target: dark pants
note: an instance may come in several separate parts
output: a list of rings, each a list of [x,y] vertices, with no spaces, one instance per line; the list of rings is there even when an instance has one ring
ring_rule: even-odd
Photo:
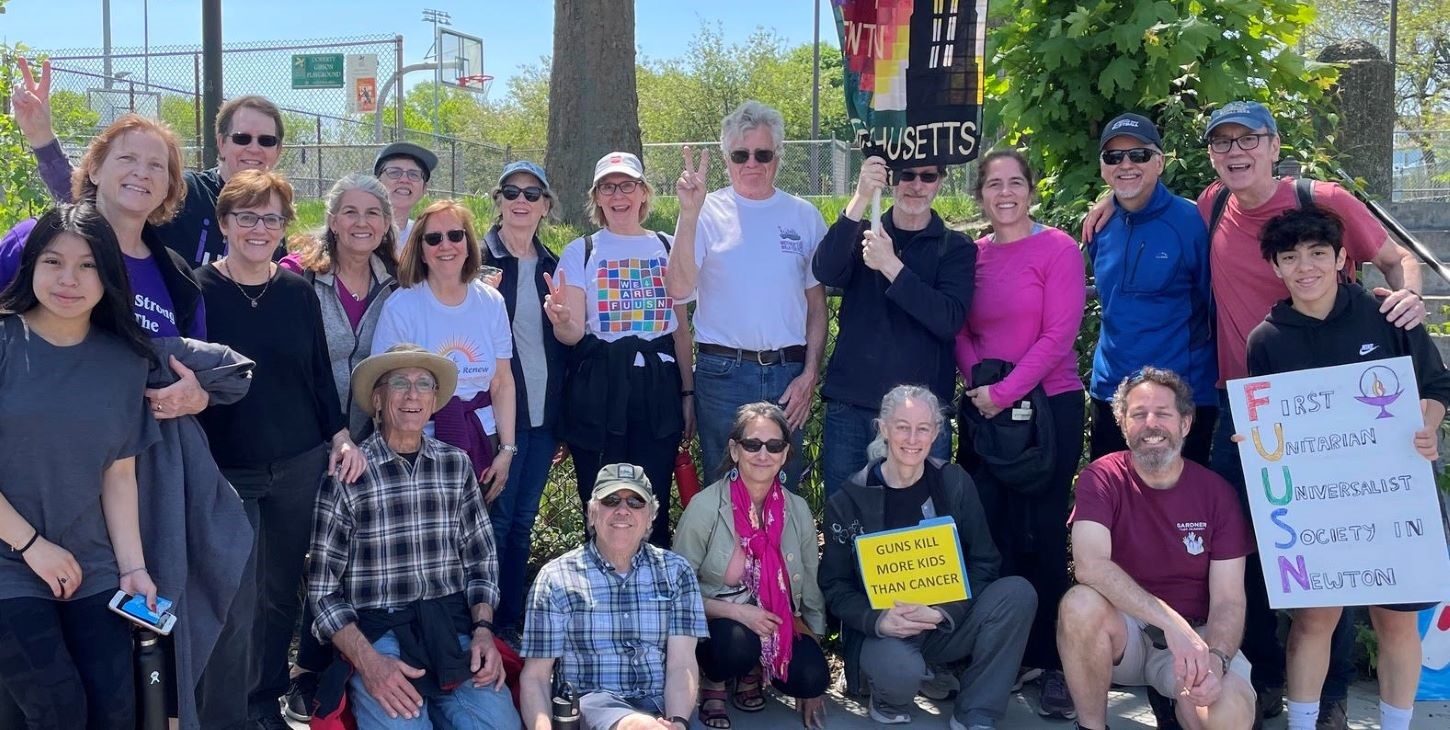
[[[321,672],[327,669],[335,657],[331,644],[323,644],[317,639],[312,630],[316,617],[315,609],[310,599],[305,601],[299,633],[298,647],[295,661],[297,668],[310,672]]]
[[[288,652],[301,609],[304,559],[310,540],[315,498],[326,467],[328,451],[321,445],[298,456],[262,465],[223,469],[224,475],[237,490],[256,535],[253,551],[254,618],[251,631],[251,650],[248,671],[248,711],[251,718],[279,715],[278,698],[286,692],[288,677]]]
[[[206,730],[237,730],[246,726],[249,679],[249,662],[255,607],[254,598],[256,594],[254,561],[256,553],[254,540],[254,549],[242,574],[237,593],[231,604],[215,644],[198,681],[195,693],[199,725]]]
[[[1092,422],[1089,441],[1089,460],[1094,461],[1109,454],[1128,449],[1121,430],[1114,418],[1111,403],[1092,398]],[[1206,467],[1210,467],[1210,455],[1215,426],[1218,416],[1218,407],[1199,405],[1196,409],[1190,431],[1183,442],[1182,457]]]
[[[128,729],[135,726],[134,654],[130,624],[106,608],[114,592],[107,590],[82,599],[64,601],[42,598],[13,598],[0,601],[0,682],[19,706],[26,726],[32,730],[72,729],[103,730]]]
[[[1252,665],[1252,683],[1256,690],[1285,686],[1286,649],[1278,640],[1278,616],[1269,604],[1266,584],[1259,555],[1253,553],[1246,562],[1245,579],[1246,606],[1244,632],[1240,648]],[[1238,446],[1231,441],[1235,428],[1226,390],[1219,390],[1219,417],[1213,440],[1210,468],[1234,486],[1246,518],[1251,520],[1248,504],[1247,491]],[[1321,697],[1330,700],[1344,699],[1356,674],[1353,662],[1354,640],[1353,611],[1345,610],[1332,638],[1330,661]]]
[[[642,467],[651,484],[659,504],[649,537],[650,543],[663,548],[670,547],[669,517],[670,507],[670,495],[675,457],[678,452],[682,434],[678,432],[662,438],[652,438],[653,427],[647,422],[635,422],[632,418],[624,436],[608,436],[604,451],[590,451],[570,445],[580,499],[586,510],[600,468],[608,464],[629,463]]]
[[[709,637],[697,645],[697,658],[702,674],[713,682],[724,682],[743,677],[753,669],[761,668],[761,644],[759,635],[732,619],[717,618],[708,620]],[[779,691],[794,698],[814,698],[825,694],[830,675],[823,652],[815,640],[810,636],[797,634],[792,645],[792,655],[785,680],[773,679],[771,684]]]
[[[1036,494],[1024,495],[987,473],[974,452],[969,438],[959,439],[958,461],[968,470],[976,484],[994,541],[1002,557],[1001,576],[1024,576],[1037,593],[1036,613],[1022,663],[1027,666],[1053,670],[1062,668],[1057,650],[1055,627],[1057,606],[1069,584],[1067,570],[1067,528],[1072,480],[1077,470],[1083,447],[1082,431],[1086,413],[1084,391],[1071,391],[1047,398],[1052,417],[1055,455],[1047,486]],[[966,434],[965,424],[959,424],[959,430]]]

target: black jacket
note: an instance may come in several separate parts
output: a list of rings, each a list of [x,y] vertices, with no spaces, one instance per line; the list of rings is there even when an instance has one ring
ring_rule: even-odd
[[[569,372],[565,381],[565,402],[556,435],[573,448],[601,452],[611,436],[625,436],[631,422],[650,424],[651,438],[677,438],[685,425],[680,400],[681,378],[676,362],[664,362],[657,356],[660,352],[674,357],[674,337],[665,334],[650,341],[630,335],[609,343],[589,333],[569,350]],[[644,366],[635,366],[636,359],[641,356]]]
[[[926,385],[946,404],[954,400],[956,366],[953,349],[956,335],[963,327],[972,299],[977,249],[965,235],[947,228],[935,211],[927,228],[918,232],[899,232],[892,221],[893,208],[882,215],[883,231],[890,236],[904,267],[894,282],[863,264],[861,240],[870,220],[854,221],[842,215],[830,228],[816,250],[812,264],[813,274],[824,285],[842,289],[838,320],[838,335],[821,390],[823,397],[875,410],[888,389],[903,383]]]
[[[539,424],[531,423],[528,405],[528,395],[518,348],[514,347],[511,363],[516,395],[516,430],[543,426],[552,427],[556,424],[560,410],[564,377],[564,364],[569,348],[558,341],[554,335],[552,323],[542,311],[542,303],[549,290],[543,275],[555,276],[559,259],[534,236],[533,246],[537,259],[534,279],[541,309],[540,316],[543,327],[543,345],[547,369],[544,405],[544,422]],[[500,292],[505,300],[509,321],[513,323],[517,302],[518,259],[510,253],[499,237],[499,226],[495,225],[484,237],[485,263],[502,269]]]
[[[142,230],[142,241],[150,252],[158,267],[167,292],[171,297],[176,317],[176,325],[181,336],[190,336],[198,322],[198,309],[202,300],[200,285],[185,259],[167,247],[161,230],[148,224]]]
[[[219,174],[219,168],[212,168],[204,171],[185,171],[184,176],[187,193],[181,208],[173,219],[159,227],[162,238],[171,249],[175,251],[194,268],[216,260],[226,253],[226,245],[216,215],[216,202],[224,183]]]
[[[1247,364],[1250,375],[1262,375],[1408,356],[1412,358],[1421,399],[1431,399],[1450,406],[1450,376],[1435,345],[1423,325],[1407,330],[1394,326],[1379,311],[1380,301],[1357,285],[1340,283],[1333,309],[1323,321],[1294,311],[1288,298],[1276,304],[1264,321],[1251,332],[1247,342]]]

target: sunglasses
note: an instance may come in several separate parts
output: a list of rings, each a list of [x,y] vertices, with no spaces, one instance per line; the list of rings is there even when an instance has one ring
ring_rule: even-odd
[[[920,179],[921,182],[929,184],[937,182],[943,175],[938,172],[917,172],[908,170],[898,171],[898,177],[901,182],[911,182]]]
[[[750,453],[758,453],[763,446],[769,453],[776,454],[782,453],[789,446],[789,442],[784,439],[771,439],[767,441],[751,438],[746,438],[736,442],[741,448]]]
[[[430,246],[437,246],[441,244],[445,235],[443,232],[431,232],[423,234],[423,238],[424,243]],[[455,243],[459,243],[465,240],[465,231],[461,229],[454,229],[446,232],[446,236],[449,241]]]
[[[259,146],[266,148],[277,147],[280,143],[280,137],[273,135],[257,135],[255,138]],[[246,146],[252,143],[254,135],[247,133],[233,133],[228,136],[234,144],[241,146]]]
[[[644,499],[635,494],[630,494],[625,497],[621,497],[617,494],[610,494],[600,499],[600,503],[605,507],[610,509],[617,508],[623,501],[630,509],[639,510],[644,508],[648,505]]]
[[[745,164],[753,156],[756,162],[762,164],[767,164],[774,160],[776,154],[774,150],[768,149],[742,150],[734,150],[729,153],[729,159],[736,164]]]
[[[1125,150],[1110,150],[1101,152],[1101,159],[1104,164],[1114,166],[1121,164],[1125,158],[1134,163],[1140,164],[1148,162],[1154,157],[1155,151],[1148,148],[1139,147]]]
[[[610,196],[617,192],[628,195],[636,191],[640,187],[641,182],[633,180],[629,180],[617,183],[601,183],[597,185],[596,189],[599,194],[603,196]]]
[[[537,186],[530,186],[525,188],[521,188],[515,185],[505,185],[500,190],[500,194],[507,200],[515,200],[522,194],[528,202],[537,202],[543,197],[549,196],[543,189]]]
[[[405,177],[411,181],[422,181],[424,177],[423,171],[416,169],[406,169],[394,166],[385,168],[381,171],[383,175],[392,180],[398,180]]]

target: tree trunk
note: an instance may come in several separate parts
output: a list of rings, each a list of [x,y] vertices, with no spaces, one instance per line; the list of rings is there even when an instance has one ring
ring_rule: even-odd
[[[555,0],[554,40],[551,73],[546,167],[562,218],[569,224],[589,228],[585,206],[595,162],[608,151],[642,152],[636,83],[635,19],[634,0]]]

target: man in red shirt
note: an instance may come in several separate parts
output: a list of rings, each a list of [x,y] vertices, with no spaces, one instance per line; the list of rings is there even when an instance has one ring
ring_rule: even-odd
[[[1113,399],[1113,411],[1130,449],[1095,460],[1078,476],[1075,509],[1069,520],[1077,584],[1063,597],[1058,614],[1057,641],[1080,729],[1107,729],[1107,696],[1110,685],[1149,686],[1176,700],[1177,719],[1185,729],[1244,729],[1255,723],[1255,694],[1248,680],[1248,663],[1238,651],[1244,620],[1244,568],[1253,541],[1231,485],[1207,468],[1181,458],[1182,444],[1192,425],[1194,406],[1190,388],[1174,372],[1147,367],[1123,381]]]

